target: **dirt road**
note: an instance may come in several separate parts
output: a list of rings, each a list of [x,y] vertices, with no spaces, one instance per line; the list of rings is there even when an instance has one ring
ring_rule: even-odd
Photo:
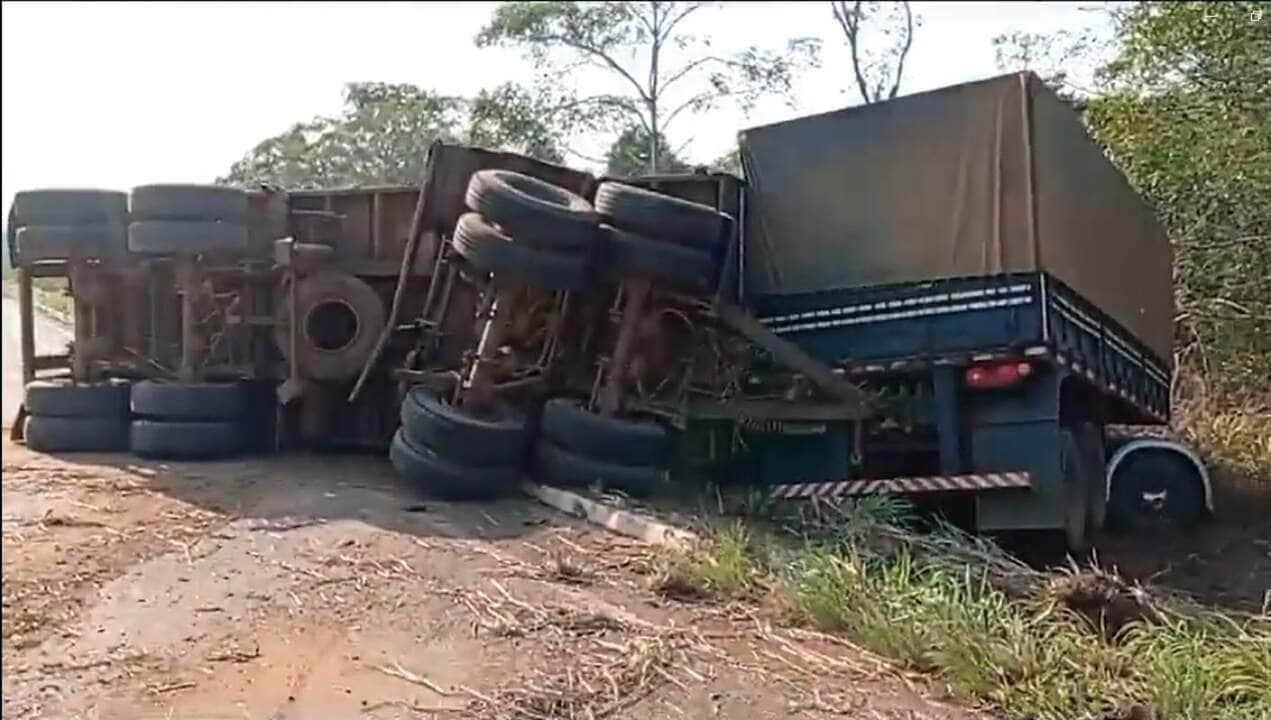
[[[663,600],[649,588],[657,560],[647,549],[520,499],[476,506],[427,502],[400,488],[386,462],[378,458],[291,457],[202,464],[155,464],[115,455],[52,458],[6,442],[3,453],[3,714],[5,718],[310,718],[581,717],[587,709],[617,718],[744,718],[823,717],[834,711],[861,718],[966,718],[972,715],[925,696],[855,649],[778,626],[744,608]]]

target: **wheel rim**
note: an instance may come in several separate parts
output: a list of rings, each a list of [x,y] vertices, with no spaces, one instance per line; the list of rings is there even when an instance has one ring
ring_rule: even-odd
[[[1149,524],[1159,524],[1163,522],[1175,522],[1185,513],[1178,492],[1172,492],[1171,484],[1167,480],[1157,482],[1140,482],[1133,489],[1133,514],[1140,523]]]

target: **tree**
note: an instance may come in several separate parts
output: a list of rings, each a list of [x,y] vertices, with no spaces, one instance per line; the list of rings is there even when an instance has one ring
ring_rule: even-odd
[[[728,99],[748,110],[761,96],[774,95],[789,97],[793,79],[800,67],[815,64],[819,47],[815,40],[804,38],[790,40],[780,52],[751,46],[737,53],[715,54],[708,39],[685,31],[685,21],[711,4],[702,2],[647,2],[503,2],[475,39],[479,46],[499,45],[522,49],[546,78],[572,77],[580,68],[599,70],[611,79],[616,91],[574,98],[568,107],[583,114],[598,126],[620,131],[637,124],[649,144],[648,169],[651,173],[664,169],[659,145],[665,142],[672,124],[685,115],[705,111]]]
[[[1093,93],[1092,89],[1077,85],[1070,75],[1069,67],[1091,50],[1093,41],[1089,32],[1072,32],[1065,29],[1051,34],[1016,31],[995,36],[992,41],[995,52],[995,59],[998,69],[1006,72],[1032,70],[1046,83],[1062,96],[1070,100],[1079,96],[1087,96]]]
[[[322,188],[376,184],[414,184],[420,180],[427,148],[434,140],[463,141],[518,151],[544,160],[559,161],[563,156],[561,141],[566,130],[547,107],[551,100],[509,84],[482,91],[472,100],[441,95],[407,84],[357,83],[346,85],[344,112],[334,117],[317,117],[263,141],[232,166],[220,183],[244,186],[271,184],[288,188]]]
[[[480,91],[471,103],[466,141],[476,145],[518,152],[549,162],[563,163],[565,142],[571,129],[576,125],[578,119],[561,108],[563,101],[551,97],[541,90],[536,92],[512,83],[506,83],[493,89]]]
[[[345,111],[338,116],[316,118],[306,123],[299,123],[280,135],[265,140],[232,166],[228,175],[217,182],[240,185],[268,183],[290,188],[307,187],[331,187],[370,184],[411,184],[419,180],[427,147],[436,138],[454,139],[464,108],[463,100],[438,94],[409,85],[377,83],[350,83],[345,90]]]
[[[744,175],[739,148],[735,148],[728,152],[713,161],[709,166],[711,171],[729,173],[741,177]]]
[[[850,50],[852,67],[858,90],[866,104],[896,97],[900,89],[906,60],[912,45],[916,23],[909,2],[871,2],[835,0],[830,3],[833,16],[843,33]],[[880,48],[867,41],[866,32],[871,25],[877,26],[883,42]]]
[[[653,145],[645,130],[640,125],[630,125],[620,134],[611,147],[607,156],[607,174],[614,176],[631,176],[645,174],[651,166],[650,150]],[[667,144],[665,137],[661,137],[656,144],[659,160],[658,171],[663,173],[691,172],[692,166],[680,159]]]
[[[1084,117],[1093,136],[1103,144],[1110,158],[1153,205],[1169,236],[1174,250],[1179,361],[1198,370],[1219,390],[1265,389],[1271,370],[1271,92],[1271,28],[1271,2],[1219,3],[1139,3],[1114,12],[1116,54],[1098,70],[1099,92],[1089,99]]]

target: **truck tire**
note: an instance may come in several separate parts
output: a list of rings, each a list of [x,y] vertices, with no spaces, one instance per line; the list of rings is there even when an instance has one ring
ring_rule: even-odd
[[[653,283],[694,292],[709,292],[713,287],[715,275],[715,264],[711,256],[705,252],[668,242],[664,242],[606,225],[601,225],[602,231],[607,237],[608,269],[611,276],[643,275],[649,278]]]
[[[1110,527],[1120,530],[1129,530],[1149,519],[1165,519],[1183,530],[1191,529],[1201,521],[1206,513],[1204,490],[1185,458],[1171,452],[1147,450],[1135,451],[1119,465],[1113,479],[1107,519]]]
[[[298,365],[305,376],[316,379],[337,380],[348,378],[359,373],[370,354],[387,319],[383,301],[371,286],[356,276],[337,270],[322,270],[297,280],[297,310],[301,318],[297,340]],[[286,359],[290,353],[289,335],[292,325],[289,304],[285,294],[278,307],[273,337],[280,353]]]
[[[1087,458],[1083,456],[1075,435],[1071,430],[1061,429],[1059,435],[1059,459],[1064,525],[1063,529],[1067,548],[1071,553],[1078,554],[1086,552],[1090,546],[1087,527],[1089,483]]]
[[[542,415],[542,436],[562,448],[613,463],[632,465],[645,464],[661,464],[669,456],[670,444],[666,430],[658,424],[611,417],[588,411],[577,401],[556,397],[545,404]]]
[[[605,488],[616,488],[634,496],[643,496],[651,494],[666,481],[667,473],[665,469],[648,465],[628,465],[609,462],[585,456],[560,447],[551,442],[543,441],[538,444],[535,465],[539,479],[545,483],[567,487],[588,487],[596,483]]]
[[[12,201],[13,220],[18,226],[41,225],[125,225],[128,220],[128,199],[125,193],[115,191],[86,189],[68,189],[64,190],[35,190],[18,192]]]
[[[116,258],[122,256],[126,249],[127,229],[123,224],[79,224],[75,225],[28,225],[17,229],[15,243],[18,257],[22,263],[44,260],[61,260],[73,257],[106,258]]]
[[[477,171],[470,179],[466,195],[467,206],[504,230],[521,243],[545,249],[565,251],[583,251],[595,242],[599,216],[585,199],[565,189],[530,176],[505,170],[490,169]]]
[[[157,184],[134,187],[131,194],[131,218],[138,221],[162,220],[216,222],[238,225],[246,225],[249,205],[247,192],[237,188],[209,185]]]
[[[480,500],[491,499],[510,492],[519,483],[521,475],[519,468],[514,466],[494,467],[479,467],[465,466],[439,457],[436,452],[418,445],[407,439],[401,428],[395,434],[390,445],[389,456],[391,464],[400,476],[430,496],[447,500]]]
[[[206,383],[190,384],[141,381],[131,387],[131,411],[135,415],[158,420],[203,422],[222,421],[237,421],[245,415],[247,402],[244,386],[238,383]]]
[[[33,416],[50,417],[116,418],[127,419],[129,412],[130,387],[127,383],[113,382],[90,384],[72,384],[49,381],[34,381],[26,384],[24,402],[28,413]]]
[[[1103,429],[1097,423],[1086,421],[1077,424],[1074,428],[1074,435],[1080,452],[1085,460],[1089,488],[1087,498],[1088,503],[1086,525],[1088,533],[1094,534],[1103,529],[1106,518],[1107,503],[1106,482],[1106,456]]]
[[[134,253],[163,255],[238,252],[246,250],[248,243],[248,233],[245,225],[202,220],[146,220],[132,223],[128,229],[128,249]]]
[[[452,241],[453,248],[479,270],[493,274],[496,280],[518,280],[541,288],[553,290],[579,290],[585,287],[588,279],[586,259],[583,255],[541,249],[515,243],[510,237],[488,223],[478,213],[467,213],[459,219]]]
[[[430,448],[444,458],[465,466],[480,467],[518,465],[526,458],[529,439],[525,417],[506,407],[499,417],[486,419],[474,416],[441,400],[430,388],[416,387],[408,392],[402,404],[401,413],[402,426],[406,436],[416,446]]]
[[[141,457],[164,459],[219,459],[233,456],[241,452],[244,442],[244,434],[239,423],[234,421],[183,421],[173,422],[139,419],[131,423],[129,435],[132,452]]]
[[[25,421],[24,436],[27,447],[42,452],[108,452],[125,451],[129,448],[128,423],[126,416],[101,416],[61,417],[37,415],[29,415]]]
[[[656,192],[614,182],[604,182],[599,185],[595,199],[595,205],[605,222],[628,231],[654,237],[711,253],[719,244],[728,218],[711,207]]]

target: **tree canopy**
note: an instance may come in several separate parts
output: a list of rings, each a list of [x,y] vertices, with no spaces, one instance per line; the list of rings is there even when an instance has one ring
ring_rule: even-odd
[[[261,142],[244,157],[232,165],[227,175],[217,181],[228,184],[247,185],[265,183],[288,187],[335,187],[348,185],[414,183],[419,179],[426,149],[435,138],[457,138],[464,109],[463,99],[444,96],[409,85],[378,83],[350,83],[345,90],[345,110],[337,116],[319,117],[295,125],[286,131]]]
[[[630,125],[621,133],[610,148],[607,157],[606,173],[613,176],[630,176],[646,174],[651,164],[650,151],[652,144],[646,131],[640,125]],[[660,137],[657,143],[659,173],[677,173],[690,171],[692,166],[680,159],[667,143],[664,137]]]
[[[1271,2],[1236,3],[1140,3],[1114,12],[1118,53],[1099,70],[1102,92],[1089,100],[1085,116],[1091,131],[1130,180],[1154,205],[1169,234],[1174,248],[1178,343],[1182,361],[1202,370],[1208,379],[1228,389],[1256,387],[1265,391],[1271,374]]]
[[[708,110],[727,100],[748,109],[764,96],[789,97],[797,71],[817,62],[819,44],[811,38],[795,38],[776,49],[751,46],[732,53],[716,53],[709,38],[686,31],[691,17],[713,4],[702,2],[506,2],[499,5],[492,18],[477,36],[477,44],[519,48],[553,84],[583,69],[599,70],[610,78],[613,92],[576,96],[567,106],[587,119],[592,126],[623,133],[632,125],[639,127],[647,144],[648,172],[666,171],[661,151],[672,126],[680,117]]]
[[[568,127],[546,109],[551,100],[510,83],[479,92],[473,99],[445,96],[408,84],[354,83],[345,86],[345,108],[339,115],[313,118],[263,141],[233,165],[218,182],[243,186],[270,184],[291,188],[321,188],[381,184],[413,184],[419,181],[427,148],[435,140],[461,141],[521,152],[550,162],[563,160],[562,140]]]

